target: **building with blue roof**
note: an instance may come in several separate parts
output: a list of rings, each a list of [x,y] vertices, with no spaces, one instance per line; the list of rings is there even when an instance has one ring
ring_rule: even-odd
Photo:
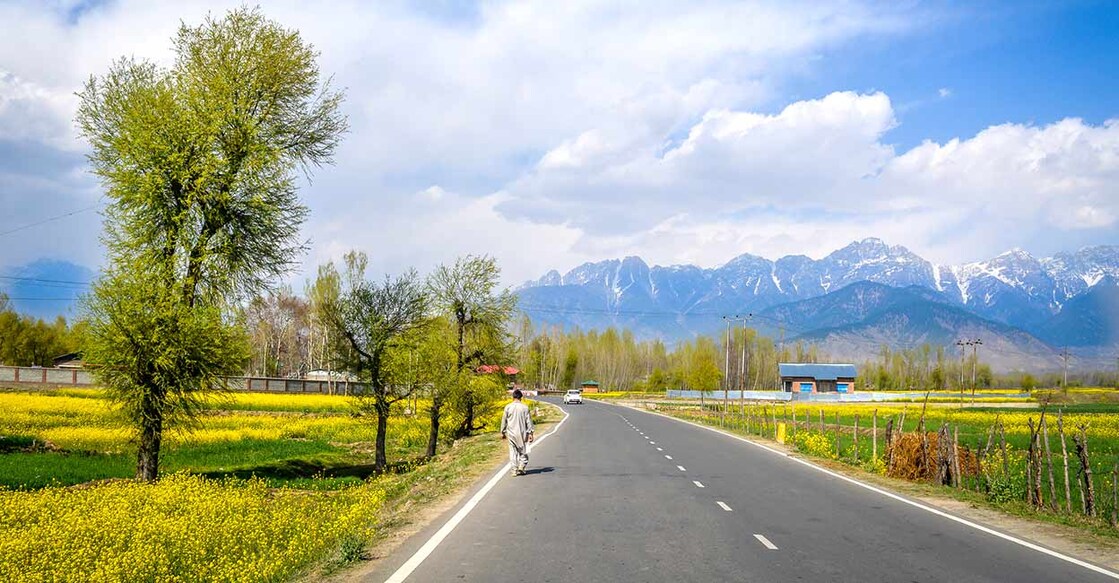
[[[778,363],[782,390],[794,393],[853,393],[855,389],[855,380],[857,376],[857,371],[854,364],[790,363]]]

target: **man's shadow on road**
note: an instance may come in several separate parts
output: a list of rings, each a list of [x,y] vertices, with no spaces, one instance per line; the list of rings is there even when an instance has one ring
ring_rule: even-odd
[[[550,473],[555,471],[555,467],[542,467],[540,468],[532,468],[525,471],[524,475],[532,475],[537,474]]]

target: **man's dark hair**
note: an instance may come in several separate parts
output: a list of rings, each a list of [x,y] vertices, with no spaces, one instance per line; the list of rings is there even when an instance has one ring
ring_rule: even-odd
[[[523,394],[521,390],[519,389],[515,389],[512,394],[513,398],[518,400],[522,398]]]

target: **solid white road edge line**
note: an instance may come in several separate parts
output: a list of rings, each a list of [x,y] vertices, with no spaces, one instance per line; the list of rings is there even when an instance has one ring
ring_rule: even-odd
[[[386,583],[400,583],[406,580],[412,573],[466,517],[511,469],[511,464],[507,463],[492,476],[489,481],[418,550],[386,580]],[[564,418],[548,433],[536,439],[528,447],[529,453],[538,444],[557,432],[570,415],[564,410]]]
[[[705,488],[705,486],[701,483],[698,481],[693,481],[693,483],[696,487],[701,488]]]
[[[732,510],[728,505],[721,501],[716,501],[717,505],[719,505],[724,511],[731,512]]]
[[[690,425],[741,441],[805,466],[865,489],[969,527],[1052,557],[1071,563],[1118,580],[1119,574],[1110,570],[1064,554],[999,531],[904,497],[827,469],[800,458],[793,457],[786,453],[742,437],[713,428],[653,411],[649,411],[630,407],[633,410],[662,417]]]
[[[765,546],[768,550],[778,550],[778,547],[768,540],[764,535],[760,534],[754,534],[754,537]]]

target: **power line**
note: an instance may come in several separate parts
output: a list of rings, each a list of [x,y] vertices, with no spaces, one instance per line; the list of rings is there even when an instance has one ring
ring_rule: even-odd
[[[0,236],[4,236],[25,230],[34,227],[89,211],[97,208],[101,206],[100,200],[96,203],[89,206],[65,213],[49,217],[35,222],[22,225],[9,230],[0,232]]]
[[[58,298],[42,297],[9,297],[8,300],[11,301],[73,301],[77,299],[76,297],[62,297]]]
[[[547,306],[528,304],[518,304],[518,308],[524,311],[552,314],[575,315],[641,316],[652,317],[687,318],[697,317],[722,318],[726,312],[710,312],[706,311],[682,312],[638,310],[613,310],[602,308],[598,308]],[[771,322],[795,333],[803,333],[813,331],[790,326],[781,319],[752,313],[752,318]]]
[[[87,282],[64,280],[45,279],[39,278],[0,275],[0,279],[32,282],[39,283],[62,284],[78,286],[88,286],[92,283],[87,281]]]

